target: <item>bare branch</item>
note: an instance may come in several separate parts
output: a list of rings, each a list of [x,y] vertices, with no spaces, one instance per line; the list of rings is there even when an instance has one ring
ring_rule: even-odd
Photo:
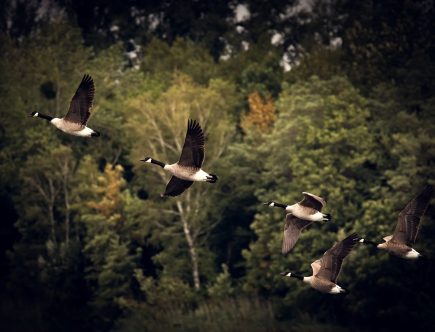
[[[27,181],[40,193],[44,200],[48,202],[49,200],[47,196],[42,188],[34,179],[30,178],[26,178]]]

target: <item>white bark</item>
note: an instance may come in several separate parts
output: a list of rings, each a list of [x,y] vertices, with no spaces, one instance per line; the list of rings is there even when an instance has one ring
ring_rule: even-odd
[[[180,213],[181,221],[182,221],[183,229],[186,241],[188,245],[190,258],[192,263],[192,276],[194,284],[195,290],[199,290],[201,285],[200,285],[199,262],[196,244],[194,238],[191,233],[191,226],[189,225],[188,218],[184,212],[183,208],[180,201],[177,201],[177,207]]]

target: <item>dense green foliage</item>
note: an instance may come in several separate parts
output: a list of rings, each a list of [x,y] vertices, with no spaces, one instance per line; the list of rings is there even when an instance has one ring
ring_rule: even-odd
[[[404,261],[368,247],[357,247],[346,260],[338,283],[351,291],[346,297],[322,295],[293,279],[283,278],[278,273],[289,269],[311,275],[310,264],[335,242],[352,232],[377,240],[393,231],[398,211],[427,183],[435,184],[435,65],[434,2],[388,1],[388,11],[377,3],[352,5],[350,1],[315,1],[311,10],[292,12],[293,2],[248,0],[243,2],[186,1],[146,2],[130,6],[118,1],[52,1],[38,12],[38,2],[2,1],[5,10],[0,16],[0,197],[2,214],[1,238],[0,313],[5,331],[327,331],[403,328],[428,329],[435,324],[435,289],[431,278],[435,271],[435,209],[433,201],[422,221],[416,248],[425,258],[416,262]],[[220,176],[216,185],[197,183],[178,198],[160,198],[169,176],[159,168],[138,162],[145,156],[174,162],[181,148],[188,118],[197,119],[207,134],[205,169]],[[326,197],[334,222],[310,226],[287,258],[280,254],[284,213],[260,204],[271,199],[287,203],[298,201],[305,190]],[[90,126],[103,134],[100,138],[89,140],[67,136],[47,123],[27,116],[32,110],[62,117],[84,72],[92,75],[97,88]],[[250,9],[249,18],[235,20],[234,9],[241,4]],[[284,51],[292,69],[285,72],[280,64]],[[282,36],[279,42],[270,43],[276,32]],[[136,49],[133,57],[129,48],[134,41]]]

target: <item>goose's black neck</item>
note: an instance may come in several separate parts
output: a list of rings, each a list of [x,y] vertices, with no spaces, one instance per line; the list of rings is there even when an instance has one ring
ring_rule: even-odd
[[[376,246],[379,244],[375,242],[370,240],[365,239],[364,238],[362,243],[364,244],[371,245],[376,247]]]
[[[43,114],[38,112],[37,118],[38,117],[44,119],[48,121],[50,121],[54,118],[53,117]]]
[[[275,201],[274,206],[276,207],[283,208],[281,209],[286,209],[287,204],[286,206],[285,204],[277,203]]]
[[[292,277],[298,279],[302,281],[304,278],[303,276],[297,274],[291,273],[290,277]]]
[[[159,161],[151,158],[151,163],[155,164],[163,168],[164,168],[165,164],[165,163]]]

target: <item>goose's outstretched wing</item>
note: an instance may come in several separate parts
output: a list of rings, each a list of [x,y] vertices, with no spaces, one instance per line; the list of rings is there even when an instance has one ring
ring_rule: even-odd
[[[292,250],[299,238],[301,230],[303,229],[312,223],[312,221],[300,219],[289,213],[287,214],[284,226],[284,230],[282,248],[282,254],[286,255],[286,254]]]
[[[301,205],[307,207],[312,208],[318,211],[321,211],[324,206],[326,205],[326,201],[321,197],[312,194],[307,192],[303,192],[304,196],[303,200],[298,203]]]
[[[330,281],[336,283],[337,278],[340,272],[343,260],[346,257],[361,238],[355,233],[354,233],[334,245],[333,247],[326,251],[321,259],[316,261],[312,264],[313,272],[314,274],[318,270],[316,276]],[[318,267],[320,262],[320,268]]]
[[[190,167],[201,168],[204,158],[204,145],[205,141],[204,134],[198,122],[194,120],[188,120],[188,126],[184,144],[178,164],[184,166]]]
[[[431,185],[427,185],[421,193],[417,196],[408,202],[404,209],[400,212],[396,226],[393,236],[391,240],[393,242],[404,244],[411,246],[415,243],[419,228],[420,220],[424,214],[429,204],[431,197],[433,193],[433,188]]]
[[[172,176],[166,187],[165,192],[162,196],[177,196],[181,194],[182,193],[194,183],[191,181],[184,180],[174,176]]]
[[[79,86],[70,103],[70,106],[68,111],[64,118],[64,120],[82,125],[82,126],[86,126],[88,120],[90,115],[90,111],[93,105],[93,102],[95,90],[94,83],[92,77],[86,74],[85,73]]]

